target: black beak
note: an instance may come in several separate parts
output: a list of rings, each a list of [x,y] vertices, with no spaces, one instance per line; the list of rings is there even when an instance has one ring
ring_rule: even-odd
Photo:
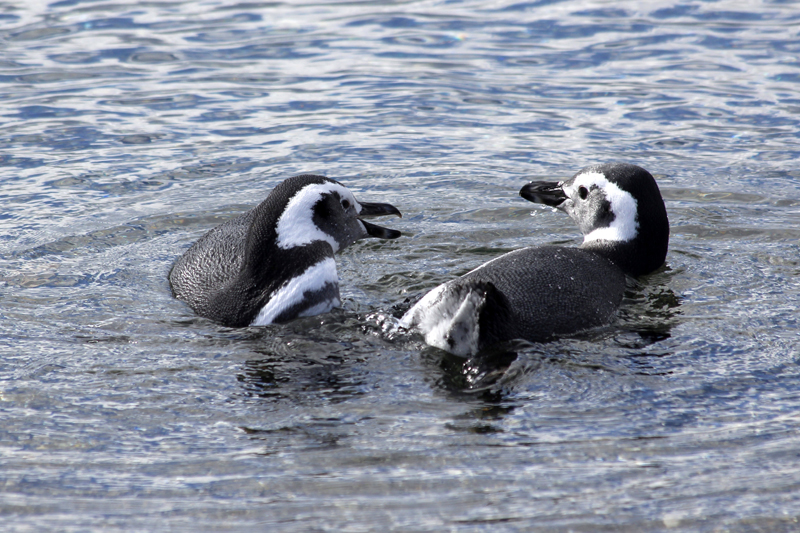
[[[359,202],[362,208],[357,218],[367,218],[391,215],[396,215],[402,218],[402,215],[398,209],[390,204],[382,203],[373,203]]]
[[[392,205],[383,203],[371,203],[359,202],[361,206],[361,210],[358,217],[365,228],[369,236],[384,239],[394,239],[400,237],[402,232],[395,230],[386,228],[366,222],[364,218],[392,215],[402,216],[401,212]]]
[[[520,189],[520,196],[527,200],[535,203],[539,203],[555,207],[559,207],[567,198],[560,184],[556,182],[531,182]]]

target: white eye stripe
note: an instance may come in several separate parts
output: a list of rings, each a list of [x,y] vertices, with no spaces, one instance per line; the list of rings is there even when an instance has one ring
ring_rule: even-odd
[[[629,193],[619,188],[615,183],[608,181],[604,174],[597,172],[588,172],[578,175],[569,186],[564,188],[565,192],[571,199],[580,187],[584,187],[590,191],[594,187],[601,189],[606,199],[610,204],[614,219],[609,226],[596,229],[585,235],[584,242],[603,240],[623,242],[633,240],[638,234],[639,224],[637,218],[637,200]]]
[[[324,232],[313,223],[313,208],[322,196],[334,192],[338,193],[342,201],[347,200],[358,207],[356,211],[360,212],[360,207],[351,192],[343,186],[336,183],[328,182],[326,183],[309,185],[303,188],[294,195],[287,204],[277,223],[276,229],[278,248],[287,249],[317,241],[327,241],[332,247],[334,252],[339,251],[339,243],[330,235]]]

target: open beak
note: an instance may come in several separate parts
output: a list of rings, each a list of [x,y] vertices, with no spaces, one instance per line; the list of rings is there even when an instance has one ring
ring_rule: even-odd
[[[567,198],[560,183],[556,182],[531,182],[523,186],[520,192],[520,196],[527,200],[535,203],[539,203],[554,207],[559,207]]]
[[[366,222],[363,218],[367,218],[391,215],[395,215],[402,217],[401,212],[392,205],[384,203],[371,203],[359,202],[361,207],[358,217],[361,222],[364,226],[369,236],[384,239],[393,239],[401,236],[401,232]]]

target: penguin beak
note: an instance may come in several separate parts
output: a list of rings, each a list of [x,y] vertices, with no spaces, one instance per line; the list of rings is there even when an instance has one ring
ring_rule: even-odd
[[[368,236],[384,239],[394,239],[400,237],[402,232],[366,222],[364,218],[392,215],[402,216],[401,212],[392,205],[383,203],[371,203],[359,202],[361,209],[358,215],[358,218],[365,228]]]
[[[544,204],[553,207],[559,207],[568,198],[559,182],[531,182],[523,186],[520,192],[520,196],[529,201],[536,203]]]

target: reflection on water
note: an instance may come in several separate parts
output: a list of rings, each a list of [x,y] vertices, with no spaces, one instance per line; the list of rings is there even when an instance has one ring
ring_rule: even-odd
[[[434,349],[428,351],[439,352],[435,354],[428,354],[429,358],[436,359],[442,373],[441,378],[437,381],[437,385],[452,392],[481,393],[490,390],[498,380],[505,378],[510,365],[517,359],[517,352],[497,350],[481,354],[468,358],[464,358]]]
[[[155,530],[175,528],[363,531],[382,527],[413,531],[476,530],[794,531],[798,517],[798,325],[800,200],[797,13],[792,2],[615,3],[486,1],[438,2],[95,2],[0,3],[0,297],[0,455],[3,461],[0,512],[10,530]],[[494,257],[523,246],[579,244],[578,233],[567,217],[518,198],[517,191],[527,181],[563,179],[588,164],[614,160],[634,162],[654,173],[666,200],[672,228],[667,267],[630,286],[616,324],[545,344],[511,343],[467,360],[427,347],[416,337],[386,333],[418,296]],[[397,241],[361,241],[337,258],[344,309],[267,328],[227,329],[200,318],[171,296],[166,276],[172,262],[205,231],[259,203],[279,181],[307,171],[340,179],[359,196],[391,202],[404,212]]]

